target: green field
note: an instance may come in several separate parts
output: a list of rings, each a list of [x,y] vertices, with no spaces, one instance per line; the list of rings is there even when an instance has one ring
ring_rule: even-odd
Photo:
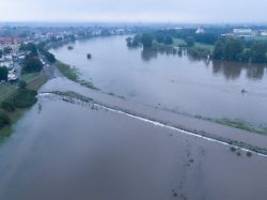
[[[3,83],[5,84],[1,84],[0,87],[0,103],[10,96],[14,94],[16,90],[16,85],[7,83]]]
[[[24,80],[27,84],[27,88],[33,90],[38,90],[47,80],[47,78],[44,72],[39,72],[41,73],[35,73],[23,74],[22,76],[22,80]]]
[[[56,66],[63,75],[64,76],[69,79],[77,83],[78,83],[82,86],[95,90],[100,90],[96,87],[95,87],[93,83],[89,81],[83,80],[82,80],[79,78],[80,74],[77,68],[71,66],[63,63],[59,61],[57,61],[56,64]]]
[[[173,46],[185,46],[186,44],[186,42],[182,39],[174,38],[173,41]]]
[[[14,112],[9,112],[1,108],[0,107],[0,112],[4,113],[8,116],[10,120],[10,124],[7,126],[3,127],[0,131],[0,142],[11,134],[12,130],[12,125],[29,109],[25,108],[16,108]],[[21,79],[25,81],[27,84],[27,89],[34,90],[38,90],[47,80],[47,79],[46,75],[42,72],[40,73],[36,73],[26,74],[22,75]],[[15,96],[19,91],[17,84],[16,84],[5,83],[0,85],[0,105],[1,105],[3,101],[8,101],[7,102]]]
[[[201,43],[196,42],[194,45],[195,47],[200,48],[207,49],[211,51],[211,53],[214,49],[214,45],[212,45]]]

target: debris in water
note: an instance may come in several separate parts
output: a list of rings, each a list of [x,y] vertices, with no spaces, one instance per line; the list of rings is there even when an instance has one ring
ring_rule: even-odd
[[[68,50],[73,50],[75,48],[72,46],[68,46]]]
[[[237,149],[234,147],[230,147],[230,149],[232,152],[236,152]]]
[[[241,152],[237,152],[237,156],[241,156]]]
[[[244,89],[242,89],[241,92],[243,94],[248,93],[248,91]]]
[[[252,156],[252,152],[249,151],[246,153],[247,157],[251,157]]]
[[[92,57],[92,56],[89,52],[87,55],[87,59],[91,59]]]

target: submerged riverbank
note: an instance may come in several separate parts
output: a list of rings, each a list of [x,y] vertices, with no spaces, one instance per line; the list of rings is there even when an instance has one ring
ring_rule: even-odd
[[[171,115],[170,117],[166,112],[165,117],[163,114],[152,117],[144,112],[139,112],[134,109],[128,108],[124,106],[105,103],[100,100],[96,100],[90,97],[84,96],[78,93],[71,91],[62,92],[60,91],[53,91],[46,93],[42,93],[39,95],[57,95],[63,98],[64,101],[71,103],[75,103],[75,101],[80,101],[84,103],[89,103],[93,106],[100,107],[110,111],[119,113],[135,119],[137,119],[163,127],[177,131],[188,135],[192,135],[198,137],[208,140],[213,141],[231,146],[231,148],[239,149],[240,148],[267,156],[267,147],[266,149],[267,142],[261,141],[265,137],[259,136],[257,139],[257,136],[252,137],[246,136],[247,132],[235,132],[236,136],[231,135],[222,133],[226,132],[235,131],[234,129],[222,129],[222,127],[214,126],[213,128],[221,129],[221,131],[206,132],[212,130],[209,130],[208,126],[212,127],[211,123],[210,125],[206,124],[206,128],[203,129],[204,123],[198,122],[199,127],[193,130],[194,124],[190,128],[186,125],[189,123],[192,124],[192,120],[187,119],[187,123],[182,125],[178,123],[176,123],[174,118],[170,119]],[[168,116],[169,121],[166,121],[166,116]],[[104,96],[101,97],[105,98]]]
[[[125,43],[126,36],[117,37],[99,38],[93,38],[87,41],[78,41],[73,44],[74,48],[71,52],[64,46],[56,50],[52,51],[58,59],[68,64],[69,68],[72,71],[70,79],[79,82],[89,83],[84,85],[89,87],[114,96],[146,105],[178,114],[222,125],[240,129],[255,133],[263,134],[267,134],[267,125],[264,119],[266,107],[264,102],[267,97],[264,86],[266,80],[264,71],[265,67],[256,65],[249,66],[237,63],[216,63],[218,62],[206,63],[198,60],[194,60],[186,55],[181,55],[165,54],[161,52],[144,52],[140,49],[128,49]],[[89,48],[95,58],[91,60],[86,59],[86,54]],[[120,55],[111,55],[110,52],[115,48],[119,49]],[[104,43],[109,44],[110,48],[103,50]],[[159,94],[159,90],[165,91]]]
[[[65,64],[58,60],[49,68],[57,68],[60,74],[84,87],[88,89],[92,89],[89,96],[88,96],[78,92],[82,89],[71,86],[69,90],[61,84],[57,83],[52,80],[57,86],[53,87],[49,82],[49,86],[54,89],[46,92],[55,92],[63,95],[73,94],[84,98],[92,98],[97,101],[98,104],[136,116],[159,123],[164,125],[168,125],[181,131],[187,131],[194,134],[223,142],[231,145],[235,145],[241,148],[245,148],[252,151],[264,154],[267,154],[266,145],[265,140],[260,140],[261,136],[253,136],[253,133],[259,133],[265,135],[267,131],[266,126],[256,127],[250,123],[243,120],[224,118],[216,118],[206,117],[196,114],[191,114],[187,112],[182,112],[164,107],[159,103],[155,105],[151,105],[144,102],[139,102],[135,100],[134,101],[127,95],[123,96],[115,92],[101,89],[95,86],[92,79],[88,80],[85,79],[85,75],[79,66],[75,66],[72,64]],[[30,74],[25,76],[24,78],[27,82],[28,88],[34,90],[38,90],[42,84],[46,82],[47,78],[44,77],[45,73],[39,74]],[[20,118],[24,112],[24,110],[19,109],[11,115],[12,124]],[[4,130],[2,135],[4,137],[10,134],[10,126],[7,126]],[[53,78],[57,79],[58,76],[52,73]],[[46,73],[52,69],[45,69]],[[94,56],[94,60],[98,58],[98,56]],[[88,62],[88,66],[92,61]],[[172,80],[173,84],[176,81]]]
[[[164,69],[172,84],[166,84],[154,70],[161,66],[154,65],[151,69],[149,64],[142,66],[130,64],[136,60],[129,57],[121,68],[126,73],[118,74],[116,70],[117,64],[112,65],[104,56],[100,57],[93,52],[93,59],[86,62],[84,67],[57,57],[69,65],[56,63],[48,69],[44,69],[53,77],[38,90],[38,102],[16,124],[13,129],[13,134],[0,148],[0,199],[10,200],[17,199],[23,200],[36,199],[41,200],[106,199],[115,200],[119,199],[136,200],[188,199],[193,200],[205,199],[210,200],[262,199],[266,198],[267,137],[263,135],[250,133],[246,131],[216,124],[209,121],[172,112],[163,106],[169,102],[156,97],[162,94],[167,97],[172,91],[177,91],[179,98],[174,100],[177,105],[183,97],[181,88],[171,88],[170,85],[187,85],[182,81],[169,75],[175,73],[166,65]],[[91,82],[100,90],[89,87],[84,87],[80,81],[84,79]],[[140,80],[141,83],[136,91],[132,91],[132,85],[137,86]],[[137,91],[147,93],[152,98],[147,98]],[[197,104],[201,104],[201,93],[197,93],[200,97]],[[106,82],[107,88],[99,79]],[[132,73],[135,66],[139,69]],[[85,54],[81,53],[79,55],[86,58]],[[125,93],[117,88],[125,89]],[[160,59],[161,64],[167,64]],[[98,75],[94,70],[100,70]],[[116,78],[112,80],[109,75]],[[138,78],[135,83],[134,77]],[[97,66],[93,64],[99,62]],[[148,78],[144,80],[147,74]]]
[[[57,95],[42,93],[61,83],[71,90],[78,91],[84,95],[99,95],[99,92],[83,87],[61,77],[48,82],[42,90],[39,96],[39,101],[17,125],[14,135],[6,144],[1,147],[0,156],[0,198],[8,200],[18,199],[22,200],[35,199],[43,200],[48,199],[62,199],[66,200],[79,199],[137,199],[144,200],[151,199],[155,200],[185,198],[193,200],[198,200],[204,197],[209,200],[215,199],[224,200],[226,192],[229,200],[239,199],[248,200],[254,198],[263,200],[266,195],[266,172],[267,162],[266,157],[254,153],[248,154],[248,151],[218,142],[187,134],[182,131],[176,130],[152,121],[120,112],[116,110],[108,109],[93,102],[92,98],[76,98],[61,94]],[[102,95],[101,99],[112,103],[118,99],[107,95],[106,100]]]
[[[166,111],[172,112],[177,114],[180,115],[188,116],[189,117],[207,121],[222,125],[231,127],[251,132],[251,133],[255,133],[267,135],[267,126],[263,125],[264,126],[255,126],[249,122],[237,119],[222,118],[220,119],[206,117],[198,115],[193,115],[189,113],[186,113],[178,112],[174,110],[170,110],[166,109]],[[65,64],[60,61],[57,61],[56,66],[63,75],[67,78],[73,81],[78,83],[82,86],[84,86],[91,89],[100,91],[92,82],[81,80],[79,71],[76,67],[72,67],[69,65]],[[117,95],[113,93],[105,93],[113,96],[117,96],[117,97],[125,99],[125,97],[122,97]]]

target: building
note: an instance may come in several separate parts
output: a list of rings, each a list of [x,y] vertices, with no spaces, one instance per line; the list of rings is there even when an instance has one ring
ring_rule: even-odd
[[[18,79],[18,78],[14,72],[9,72],[8,75],[8,81],[13,82],[13,81],[17,81]]]
[[[256,36],[256,32],[251,29],[233,29],[233,35],[239,37],[252,37]]]
[[[199,27],[196,31],[195,33],[197,34],[201,34],[205,33],[205,30],[203,28]]]
[[[267,37],[267,30],[262,30],[264,31],[260,31],[260,36]]]

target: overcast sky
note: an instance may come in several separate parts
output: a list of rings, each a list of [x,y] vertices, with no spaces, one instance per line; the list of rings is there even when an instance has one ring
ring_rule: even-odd
[[[0,0],[0,21],[31,21],[64,22],[88,22],[95,21],[136,22],[161,22],[210,23],[249,22],[267,22],[267,0]]]

